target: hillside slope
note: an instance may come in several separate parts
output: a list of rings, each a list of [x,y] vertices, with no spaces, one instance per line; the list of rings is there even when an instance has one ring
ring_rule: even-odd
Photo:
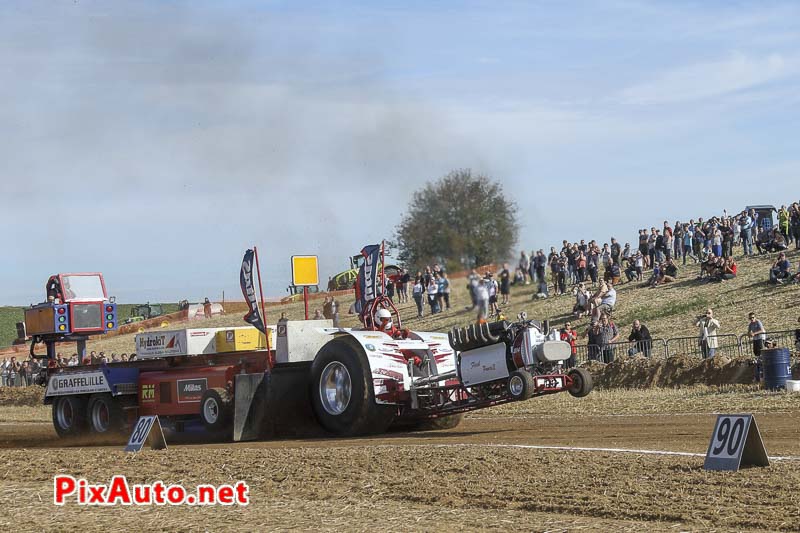
[[[645,287],[640,283],[626,283],[618,287],[618,301],[613,318],[622,332],[626,336],[634,319],[639,319],[648,326],[654,337],[666,338],[697,335],[693,320],[708,307],[713,308],[722,326],[722,333],[734,333],[738,335],[746,332],[748,312],[754,311],[763,322],[768,331],[795,329],[800,311],[796,306],[800,290],[800,285],[772,285],[767,282],[769,268],[775,259],[774,255],[738,259],[740,274],[736,279],[722,283],[709,283],[698,281],[699,267],[690,264],[680,270],[678,282],[652,289]],[[466,309],[469,299],[464,279],[453,279],[452,283],[451,310],[431,316],[426,305],[424,318],[418,319],[413,301],[398,306],[405,326],[421,331],[446,331],[453,327],[467,324],[475,319],[475,313]],[[582,334],[588,325],[587,319],[573,320],[570,314],[574,303],[571,294],[540,300],[533,300],[534,286],[512,287],[512,302],[503,311],[506,317],[514,319],[520,311],[526,311],[531,318],[550,319],[552,324],[558,326],[570,319]],[[130,352],[135,350],[132,334],[90,342],[89,349],[120,352]],[[303,319],[303,303],[294,303],[267,308],[268,323],[273,323],[283,314],[290,319]],[[245,325],[240,314],[228,315],[189,323],[180,327],[220,327]],[[342,325],[355,327],[359,324],[355,316],[347,315],[347,310],[352,302],[351,298],[340,302]],[[788,256],[794,266],[800,259],[800,253],[793,251]],[[311,303],[321,307],[321,301]]]

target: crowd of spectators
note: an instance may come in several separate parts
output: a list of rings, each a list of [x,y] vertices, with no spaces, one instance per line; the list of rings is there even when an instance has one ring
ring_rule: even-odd
[[[42,369],[42,365],[47,364],[51,367],[71,367],[80,365],[78,354],[74,353],[67,358],[61,353],[57,353],[56,359],[50,363],[30,356],[21,360],[14,356],[3,358],[0,362],[0,386],[29,386],[34,384],[36,377]],[[118,354],[114,352],[107,356],[104,352],[91,351],[84,359],[83,365],[111,364],[132,361],[137,357],[135,353],[128,354],[124,353]]]

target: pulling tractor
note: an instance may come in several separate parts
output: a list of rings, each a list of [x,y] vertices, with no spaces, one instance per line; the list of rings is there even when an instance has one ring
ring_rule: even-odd
[[[320,435],[349,436],[379,433],[394,425],[409,428],[445,428],[457,426],[464,412],[564,391],[581,398],[592,390],[591,375],[582,368],[561,372],[560,362],[570,357],[570,344],[548,337],[547,326],[521,316],[517,322],[477,323],[445,333],[404,330],[400,317],[391,301],[379,295],[364,308],[362,329],[334,328],[328,320],[291,321],[282,319],[268,329],[270,342],[239,346],[236,340],[261,333],[250,327],[145,332],[136,336],[136,361],[60,368],[51,364],[44,369],[40,382],[47,386],[44,402],[53,404],[53,425],[60,436],[110,433],[130,427],[141,415],[158,415],[166,427],[180,433],[194,427],[228,440],[250,440],[278,435]],[[68,301],[69,312],[51,302],[30,309],[46,316],[34,339],[47,342],[47,355],[53,362],[55,341],[79,340],[79,351],[85,351],[85,340],[76,326],[86,326],[78,301]],[[107,300],[103,284],[97,309],[106,320],[92,322],[95,334],[116,327],[115,305]],[[67,315],[70,321],[61,330],[59,317]],[[392,320],[375,320],[379,314]]]

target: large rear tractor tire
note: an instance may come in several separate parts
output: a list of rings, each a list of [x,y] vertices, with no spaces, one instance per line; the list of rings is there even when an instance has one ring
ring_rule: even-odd
[[[61,437],[73,437],[85,433],[87,426],[87,403],[85,398],[77,396],[62,396],[55,399],[52,405],[52,418],[54,427],[57,434]]]
[[[213,388],[205,391],[201,399],[200,406],[200,414],[201,420],[207,431],[214,433],[222,433],[226,432],[232,428],[233,410],[232,402],[228,393],[224,388]]]
[[[311,396],[314,413],[322,427],[337,436],[351,436],[380,433],[385,432],[393,420],[396,412],[395,407],[378,405],[375,401],[371,370],[366,356],[362,350],[341,339],[335,339],[324,345],[317,355],[312,365],[311,374]]]
[[[109,394],[105,393],[92,395],[88,401],[87,412],[87,419],[90,431],[95,434],[106,434],[121,433],[124,426],[124,412],[120,403]]]
[[[572,380],[572,386],[567,390],[572,396],[577,398],[584,397],[592,391],[593,387],[592,374],[583,368],[575,368],[570,370],[568,374]]]

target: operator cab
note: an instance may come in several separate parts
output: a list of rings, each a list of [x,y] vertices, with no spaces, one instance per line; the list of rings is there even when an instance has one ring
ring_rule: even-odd
[[[117,328],[117,319],[116,304],[108,297],[102,273],[63,273],[50,276],[46,284],[46,301],[25,310],[25,321],[28,334],[42,338],[51,337],[66,337],[72,335],[85,335],[102,334]]]

